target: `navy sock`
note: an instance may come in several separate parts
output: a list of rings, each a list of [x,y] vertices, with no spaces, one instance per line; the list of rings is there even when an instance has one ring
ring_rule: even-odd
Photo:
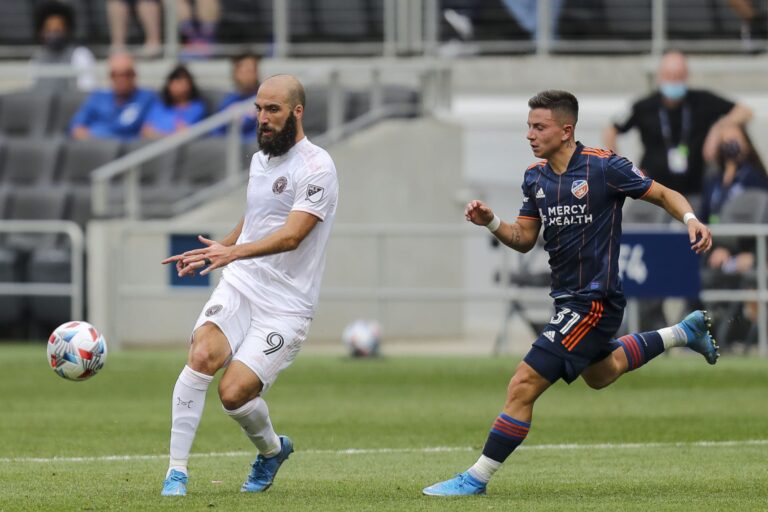
[[[498,462],[504,462],[509,455],[521,444],[526,437],[530,427],[530,423],[517,420],[501,412],[495,421],[491,429],[482,453],[487,457]]]
[[[628,362],[628,371],[634,370],[645,364],[665,350],[663,341],[661,335],[656,331],[652,331],[635,334],[630,334],[622,337],[617,340],[618,345],[622,347],[626,355]]]

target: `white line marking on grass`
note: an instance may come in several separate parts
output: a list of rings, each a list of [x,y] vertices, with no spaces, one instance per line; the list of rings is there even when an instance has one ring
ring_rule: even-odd
[[[546,444],[521,446],[519,450],[626,450],[656,448],[706,448],[729,447],[758,446],[768,446],[768,439],[748,440],[673,442],[625,443],[573,444]],[[439,453],[477,451],[478,447],[439,446],[419,448],[376,448],[368,449],[362,448],[336,449],[316,449],[300,450],[298,454],[351,455],[386,454],[405,453]],[[86,457],[18,457],[0,458],[0,463],[44,463],[67,462],[87,462],[153,460],[167,459],[168,454],[157,455],[113,455]],[[246,451],[232,451],[226,452],[194,453],[190,456],[196,458],[237,457],[252,456],[254,452]]]

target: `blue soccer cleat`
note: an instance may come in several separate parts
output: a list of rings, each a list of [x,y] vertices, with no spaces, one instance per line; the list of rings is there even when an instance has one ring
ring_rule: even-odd
[[[268,458],[258,454],[258,456],[252,465],[252,469],[247,479],[241,487],[241,492],[262,492],[268,489],[272,484],[277,472],[281,465],[290,455],[294,451],[293,444],[290,438],[286,436],[280,436],[281,446],[281,450],[277,455]]]
[[[717,361],[720,355],[718,351],[719,347],[711,334],[712,323],[711,318],[706,311],[694,311],[687,316],[678,325],[685,331],[687,339],[686,346],[691,349],[703,355],[709,364],[714,365]]]
[[[423,489],[423,494],[430,496],[458,496],[481,495],[486,493],[486,484],[478,480],[469,474],[469,472],[464,472],[451,479],[430,486]]]
[[[185,496],[187,493],[186,487],[188,480],[188,476],[182,472],[174,469],[172,469],[166,478],[163,484],[163,488],[161,492],[161,496]]]

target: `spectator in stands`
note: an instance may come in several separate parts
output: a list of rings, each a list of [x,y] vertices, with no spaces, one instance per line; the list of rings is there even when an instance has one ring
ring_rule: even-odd
[[[73,44],[72,38],[75,22],[75,14],[72,7],[58,1],[48,1],[38,6],[35,15],[35,33],[39,36],[42,46],[35,51],[31,60],[31,69],[33,80],[33,87],[38,90],[59,91],[76,88],[83,91],[91,91],[96,85],[94,54],[87,48]],[[56,75],[51,75],[50,71],[54,66],[58,68]]]
[[[123,140],[130,140],[137,137],[151,107],[156,100],[156,96],[153,92],[137,87],[134,60],[129,54],[119,53],[109,58],[109,72],[113,89],[92,92],[74,116],[70,124],[70,135],[76,139],[103,138],[115,138]]]
[[[617,151],[617,135],[638,127],[644,148],[640,166],[648,176],[688,197],[702,195],[705,163],[714,161],[722,129],[729,125],[745,125],[752,117],[753,113],[748,107],[732,102],[706,90],[687,89],[688,71],[686,58],[680,51],[668,51],[662,58],[657,74],[658,90],[634,103],[630,114],[622,120],[607,127],[604,133],[604,143],[607,148]]]
[[[220,15],[220,5],[219,0],[197,0],[193,3],[195,8],[194,15],[190,0],[177,0],[177,12],[179,23],[179,30],[184,40],[184,48],[183,55],[191,57],[199,57],[211,55],[211,45],[214,41],[215,34]]]
[[[252,53],[244,53],[233,58],[233,81],[235,85],[235,90],[224,97],[218,107],[218,111],[223,111],[231,105],[244,101],[256,95],[260,84],[259,77],[259,71],[260,57]],[[241,127],[242,137],[247,140],[251,140],[256,137],[258,125],[254,110],[243,117]],[[217,134],[222,135],[226,133],[226,129],[220,129]]]
[[[154,103],[150,109],[141,131],[142,138],[155,139],[180,131],[204,118],[206,114],[206,107],[192,75],[184,65],[177,65],[169,74],[162,89],[160,99]]]
[[[717,156],[718,172],[707,181],[701,207],[701,218],[712,223],[719,222],[722,207],[728,202],[741,201],[745,190],[760,190],[768,194],[768,173],[759,155],[755,150],[746,131],[739,127],[728,127],[723,130],[721,143]],[[754,237],[739,237],[735,239],[719,237],[720,243],[714,246],[706,262],[707,269],[702,276],[704,285],[708,287],[731,288],[738,289],[755,287],[754,274],[756,259],[756,245]],[[724,314],[733,320],[733,329],[722,335],[725,342],[734,336],[749,339],[755,332],[750,333],[750,329],[738,328],[745,320],[747,326],[752,326],[752,332],[757,320],[757,302],[749,301],[743,304],[730,304]],[[764,219],[755,217],[754,222],[760,222]]]
[[[720,211],[725,203],[736,198],[745,190],[754,188],[768,191],[768,175],[759,154],[755,151],[750,138],[744,128],[737,126],[728,126],[722,130],[722,139],[717,156],[717,174],[706,182],[700,210],[700,216],[705,223],[718,223]]]
[[[160,0],[107,0],[107,12],[111,38],[111,52],[116,53],[126,52],[126,45],[130,11],[135,8],[143,30],[145,38],[140,56],[147,58],[155,58],[160,56],[162,51],[161,36],[161,5]]]

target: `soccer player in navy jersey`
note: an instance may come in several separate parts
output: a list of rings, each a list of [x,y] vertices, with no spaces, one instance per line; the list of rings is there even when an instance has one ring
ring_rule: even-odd
[[[719,356],[717,344],[710,333],[711,320],[705,311],[694,311],[678,324],[655,331],[632,334],[615,339],[625,307],[618,270],[622,209],[626,197],[645,200],[664,208],[671,216],[687,225],[692,250],[699,254],[712,248],[710,229],[696,219],[691,206],[682,195],[648,178],[629,161],[609,151],[586,147],[575,141],[574,132],[578,116],[578,100],[570,92],[549,90],[530,98],[527,137],[534,155],[543,160],[529,167],[524,176],[522,208],[516,222],[503,222],[481,201],[471,201],[465,210],[466,219],[476,225],[485,226],[504,244],[517,251],[526,252],[533,248],[543,226],[545,249],[549,252],[555,314],[537,339],[510,381],[503,410],[493,423],[481,456],[471,468],[453,478],[424,488],[424,495],[447,496],[484,494],[489,480],[511,453],[523,442],[530,428],[534,401],[560,378],[570,383],[580,376],[594,389],[605,388],[627,372],[638,368],[671,347],[686,346],[703,355],[709,364],[715,364]]]

